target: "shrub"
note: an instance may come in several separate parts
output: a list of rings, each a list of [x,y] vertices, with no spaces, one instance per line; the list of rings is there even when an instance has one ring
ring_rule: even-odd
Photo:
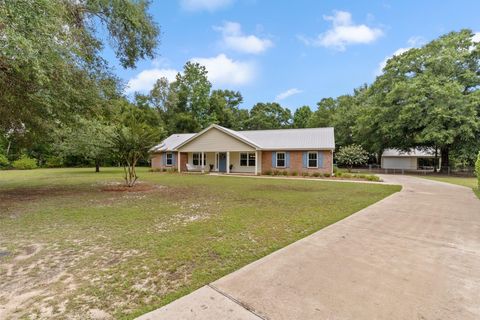
[[[349,179],[353,177],[353,175],[349,173],[343,173],[342,176],[344,178]]]
[[[335,166],[334,164],[333,169],[333,173],[336,174],[339,170],[336,164]]]
[[[162,172],[167,172],[167,168],[162,168]]]
[[[302,172],[302,176],[304,177],[308,177],[309,175],[309,173],[305,171],[306,172]]]
[[[277,176],[281,174],[281,171],[277,170],[274,170],[273,175]]]
[[[263,173],[266,175],[272,175],[272,171],[271,170],[267,170]]]
[[[475,165],[475,169],[478,181],[478,186],[480,189],[480,153],[479,151]]]
[[[52,157],[48,157],[45,162],[45,166],[48,168],[58,168],[63,166],[64,162],[64,161],[62,157],[54,156],[50,156]]]
[[[1,154],[0,155],[0,169],[3,168],[5,168],[9,166],[9,162],[7,157],[5,155]]]
[[[167,171],[169,173],[176,173],[177,171],[177,169],[175,168],[168,168]]]
[[[339,171],[335,173],[335,176],[338,177],[342,177],[343,173],[340,171]]]
[[[324,173],[324,177],[331,177],[331,174],[329,173]]]
[[[315,172],[311,175],[314,177],[320,177],[321,174],[319,172]]]
[[[362,147],[358,145],[352,144],[352,145],[341,147],[337,155],[337,160],[339,164],[344,165],[348,167],[350,171],[353,167],[353,166],[362,165],[366,163],[368,159],[368,154]]]
[[[374,181],[378,182],[381,181],[379,177],[374,175],[367,175],[366,178],[369,181]]]
[[[281,175],[282,174],[284,176],[288,176],[288,171],[284,171],[286,170],[282,171]]]
[[[160,168],[150,168],[149,171],[152,172],[160,172],[163,170]]]
[[[26,155],[23,155],[17,160],[12,163],[13,168],[21,170],[28,170],[37,168],[37,164],[35,159],[31,158]]]
[[[293,176],[298,176],[298,172],[296,171],[292,171],[291,174]]]

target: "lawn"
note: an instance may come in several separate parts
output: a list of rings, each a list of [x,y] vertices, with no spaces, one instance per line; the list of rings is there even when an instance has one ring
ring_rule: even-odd
[[[317,181],[242,178],[148,172],[145,168],[140,169],[141,182],[136,189],[128,191],[121,188],[121,170],[108,168],[97,174],[91,169],[42,169],[30,171],[0,171],[0,289],[0,318],[111,318],[129,319],[167,303],[245,265],[339,220],[399,190],[398,186]]]
[[[477,178],[473,177],[464,177],[444,176],[422,176],[422,178],[450,183],[468,187],[472,188],[475,193],[479,198],[480,200],[480,191],[478,187],[478,182]]]

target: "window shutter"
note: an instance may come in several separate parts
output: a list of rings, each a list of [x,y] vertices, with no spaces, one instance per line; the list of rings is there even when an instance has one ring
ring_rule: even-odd
[[[166,152],[163,152],[162,155],[162,165],[165,166],[166,166]]]
[[[177,156],[176,158],[176,153],[172,153],[172,165],[176,165],[176,160]]]
[[[303,153],[303,168],[307,168],[308,166],[308,154],[305,150]]]
[[[272,168],[275,168],[276,166],[276,152],[272,152]]]
[[[288,168],[290,167],[290,154],[291,153],[287,152],[285,154],[286,159],[285,160],[285,167]]]
[[[324,153],[322,151],[318,151],[318,166],[319,168],[323,168],[323,159]]]

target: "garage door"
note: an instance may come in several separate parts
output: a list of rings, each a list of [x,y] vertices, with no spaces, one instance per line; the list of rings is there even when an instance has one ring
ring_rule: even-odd
[[[400,169],[413,170],[417,169],[416,166],[416,158],[403,158],[397,157],[399,158],[393,157],[386,157],[384,158],[383,159],[383,168],[390,169]]]

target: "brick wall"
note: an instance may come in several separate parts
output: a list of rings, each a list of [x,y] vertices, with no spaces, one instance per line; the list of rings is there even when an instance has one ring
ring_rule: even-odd
[[[151,156],[151,168],[163,170],[164,169],[177,169],[178,167],[176,163],[172,166],[168,166],[164,165],[163,160],[163,153],[156,153]],[[188,160],[188,154],[186,153],[181,153],[181,157],[180,161],[181,167],[181,171],[186,171],[186,164]],[[175,157],[178,158],[178,154],[179,153],[175,152]]]
[[[262,151],[262,174],[265,174],[269,171],[273,171],[275,170],[292,172],[296,171],[300,176],[302,172],[307,172],[312,173],[316,172],[325,173],[332,173],[333,155],[331,151],[319,151],[323,153],[323,166],[318,168],[303,168],[303,151],[292,151],[284,150],[290,153],[290,163],[289,168],[272,168],[272,151]]]

